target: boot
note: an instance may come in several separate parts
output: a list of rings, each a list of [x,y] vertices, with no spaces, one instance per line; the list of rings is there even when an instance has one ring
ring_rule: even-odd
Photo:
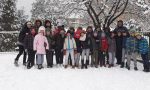
[[[65,70],[68,66],[66,65],[64,66]]]
[[[30,62],[28,62],[27,65],[27,69],[30,69],[31,67]]]
[[[72,68],[73,69],[76,67],[73,65]]]
[[[139,69],[136,67],[134,67],[134,70],[137,71]]]
[[[86,60],[87,66],[89,65],[89,60]]]
[[[113,65],[109,64],[108,68],[111,68],[112,66]]]
[[[15,60],[14,64],[17,68],[19,66],[18,62],[19,61]]]
[[[89,60],[86,60],[85,69],[89,68],[87,67],[89,63]]]
[[[82,63],[81,68],[82,70],[84,67],[84,60],[81,60],[81,65]]]
[[[124,68],[124,62],[122,62],[120,68]]]
[[[127,69],[130,70],[130,67],[128,65]]]
[[[38,68],[40,71],[41,67],[38,63]]]

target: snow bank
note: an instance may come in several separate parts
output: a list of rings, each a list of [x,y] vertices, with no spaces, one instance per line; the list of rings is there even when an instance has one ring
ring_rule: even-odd
[[[86,70],[76,69],[75,70],[70,68],[66,69],[62,68],[58,68],[54,67],[55,68],[49,69],[45,68],[41,70],[38,70],[34,67],[28,71],[25,67],[21,66],[17,68],[13,64],[16,53],[8,53],[6,54],[0,54],[0,58],[1,63],[0,68],[0,90],[150,90],[150,73],[146,73],[142,72],[142,65],[138,63],[139,71],[135,71],[132,69],[129,71],[125,69],[120,69],[118,65],[114,68],[108,69],[110,68],[100,68],[96,69],[94,68],[90,68]],[[22,62],[22,56],[19,61]]]

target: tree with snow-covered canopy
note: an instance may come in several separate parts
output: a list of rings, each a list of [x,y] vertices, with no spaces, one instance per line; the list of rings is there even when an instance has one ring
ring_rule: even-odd
[[[3,0],[1,1],[2,3],[1,18],[0,25],[1,23],[1,30],[10,31],[14,30],[15,27],[14,27],[16,23],[16,0]]]

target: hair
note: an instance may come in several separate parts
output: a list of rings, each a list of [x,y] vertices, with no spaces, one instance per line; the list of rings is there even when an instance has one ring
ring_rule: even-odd
[[[51,21],[49,20],[45,20],[44,24],[45,28],[47,28],[46,24],[49,23],[50,23],[50,30],[52,28]]]
[[[42,21],[38,19],[39,20],[36,20],[34,24],[37,25],[37,22],[40,22],[40,26],[42,26]]]

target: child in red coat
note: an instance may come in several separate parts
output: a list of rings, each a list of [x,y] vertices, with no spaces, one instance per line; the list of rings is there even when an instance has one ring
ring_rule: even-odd
[[[108,49],[108,41],[106,36],[104,32],[101,33],[100,44],[100,50],[99,55],[100,63],[100,67],[104,66],[105,67],[106,67],[105,62],[106,53]]]

